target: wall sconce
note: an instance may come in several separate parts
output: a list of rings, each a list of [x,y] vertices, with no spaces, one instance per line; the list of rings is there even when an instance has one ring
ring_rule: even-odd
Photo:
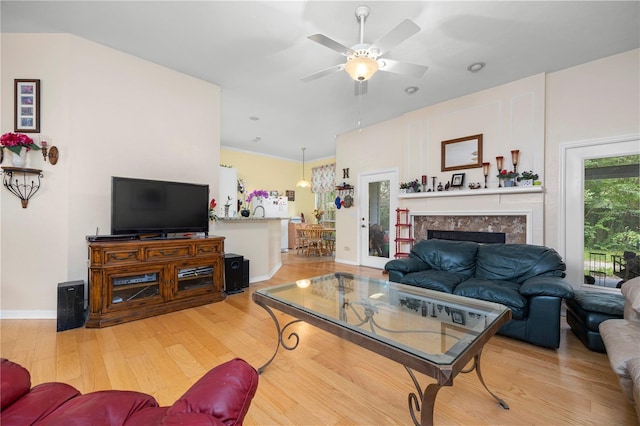
[[[47,142],[43,140],[41,143],[41,151],[45,162],[48,160],[51,165],[57,164],[59,156],[59,152],[56,146],[52,146],[49,148]]]
[[[3,184],[7,189],[21,200],[22,208],[27,208],[29,199],[40,189],[40,179],[43,178],[42,170],[36,169],[12,167],[2,167],[3,171]]]

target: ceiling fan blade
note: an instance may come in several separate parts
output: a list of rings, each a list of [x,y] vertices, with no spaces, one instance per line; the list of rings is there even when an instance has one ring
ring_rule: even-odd
[[[405,19],[393,29],[374,42],[369,48],[371,50],[376,49],[378,52],[377,56],[380,56],[410,37],[420,31],[420,27],[416,23],[409,19]]]
[[[429,67],[420,65],[402,62],[384,58],[378,60],[379,68],[382,71],[389,72],[406,76],[417,78],[422,78]]]
[[[352,49],[326,36],[322,34],[317,34],[306,37],[307,38],[333,50],[345,56],[356,53]]]
[[[367,94],[368,90],[368,80],[363,80],[365,81],[354,81],[354,94],[355,96],[359,96]]]
[[[314,73],[303,77],[300,79],[304,82],[307,82],[321,78],[334,73],[339,72],[344,70],[344,63],[339,65],[335,65],[331,67]]]

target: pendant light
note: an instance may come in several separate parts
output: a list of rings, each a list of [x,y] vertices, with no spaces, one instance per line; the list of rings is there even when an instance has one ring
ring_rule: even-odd
[[[310,183],[306,180],[304,176],[305,156],[305,152],[306,148],[302,148],[302,159],[303,157],[302,166],[302,179],[297,182],[296,186],[302,188],[306,188],[310,187]]]

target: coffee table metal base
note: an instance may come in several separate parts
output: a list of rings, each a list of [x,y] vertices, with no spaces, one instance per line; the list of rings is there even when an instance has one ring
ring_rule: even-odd
[[[413,421],[416,426],[432,426],[435,406],[435,402],[438,392],[443,385],[436,383],[429,384],[423,391],[418,380],[412,370],[405,365],[404,367],[412,380],[418,394],[411,392],[408,396],[409,411]],[[262,374],[265,370],[274,360],[281,346],[285,349],[291,351],[297,348],[300,342],[300,337],[296,332],[292,332],[288,335],[286,340],[294,340],[290,344],[285,340],[284,336],[288,327],[304,320],[296,319],[291,321],[281,327],[277,318],[271,309],[261,302],[254,299],[255,303],[265,309],[271,317],[275,324],[278,336],[277,344],[274,352],[270,359],[263,365],[257,369],[258,373]],[[509,406],[504,400],[500,398],[491,391],[486,384],[482,376],[480,365],[482,349],[474,357],[473,365],[469,368],[460,372],[463,373],[469,373],[475,370],[480,381],[483,386],[487,391],[498,403],[503,409],[508,410]],[[416,413],[419,413],[420,421],[418,421]],[[451,382],[445,386],[452,386]]]

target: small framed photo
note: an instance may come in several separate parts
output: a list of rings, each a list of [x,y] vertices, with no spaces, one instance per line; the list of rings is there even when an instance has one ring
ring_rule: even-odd
[[[454,173],[452,177],[451,183],[451,187],[462,187],[464,183],[464,179],[465,173]]]
[[[285,193],[288,200],[289,201],[295,201],[295,191],[293,190],[286,190]]]
[[[279,196],[279,192],[276,190],[273,190],[269,191],[270,198],[271,197],[277,197]]]
[[[40,79],[14,79],[14,114],[15,120],[14,131],[25,133],[40,133]]]
[[[457,323],[455,324],[465,325],[466,321],[465,320],[464,312],[460,310],[455,309],[451,309],[451,316],[452,322]]]

